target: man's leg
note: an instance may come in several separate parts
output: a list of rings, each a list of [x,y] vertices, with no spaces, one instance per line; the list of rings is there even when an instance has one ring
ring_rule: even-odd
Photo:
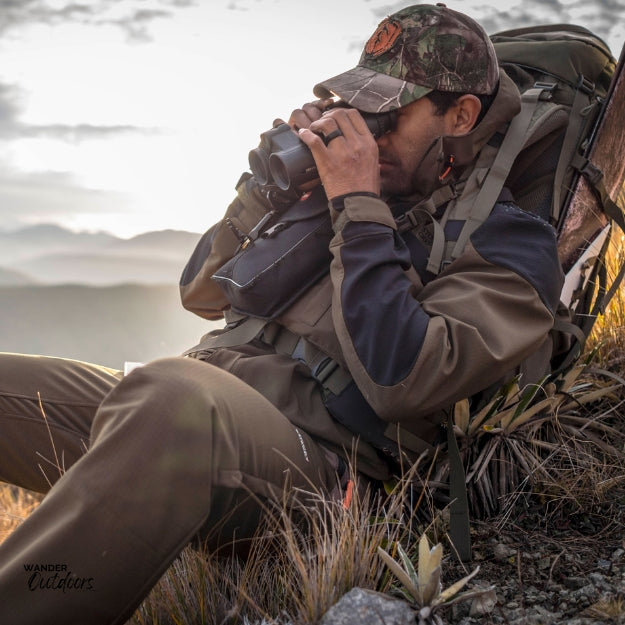
[[[118,371],[74,360],[17,354],[0,353],[0,480],[42,493],[47,492],[52,484],[85,453],[88,445],[93,418],[101,401],[122,376]]]
[[[335,485],[336,476],[322,449],[298,429],[258,393],[227,372],[193,359],[173,358],[153,362],[125,377],[104,399],[94,420],[90,450],[62,476],[36,511],[0,547],[0,594],[5,602],[0,605],[0,622],[31,624],[124,623],[179,552],[203,526],[219,524],[224,510],[231,510],[245,492],[263,499],[280,496],[286,483],[304,489],[313,484],[328,490]],[[47,564],[63,569],[56,576],[25,570],[28,565]],[[255,519],[240,517],[238,537],[253,533]],[[59,589],[62,577],[68,578]]]

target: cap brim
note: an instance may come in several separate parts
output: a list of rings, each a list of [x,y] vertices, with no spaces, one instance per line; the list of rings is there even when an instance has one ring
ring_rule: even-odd
[[[348,71],[315,85],[313,92],[318,98],[325,98],[337,96],[355,108],[370,113],[379,113],[396,109],[420,98],[433,90],[429,88],[412,84],[400,79],[386,75],[361,66],[358,66]]]

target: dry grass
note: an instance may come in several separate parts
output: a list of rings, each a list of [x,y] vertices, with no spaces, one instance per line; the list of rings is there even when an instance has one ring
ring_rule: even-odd
[[[354,587],[390,592],[392,579],[377,553],[378,548],[401,543],[409,553],[414,553],[425,526],[418,524],[411,504],[411,474],[397,485],[391,495],[365,484],[355,488],[349,506],[340,501],[328,500],[316,493],[301,493],[307,505],[287,505],[278,501],[266,510],[262,530],[253,542],[249,558],[218,557],[195,546],[188,546],[167,571],[131,619],[128,625],[220,625],[226,623],[287,623],[295,625],[318,623],[324,613],[344,594]],[[41,499],[40,495],[0,483],[0,516],[3,540],[34,510]]]
[[[188,547],[160,581],[132,619],[132,625],[164,625],[172,623],[183,625],[218,625],[222,623],[290,623],[294,625],[318,623],[325,612],[344,594],[354,587],[390,591],[391,579],[377,553],[377,547],[401,542],[412,551],[420,534],[413,531],[415,521],[407,502],[409,481],[404,483],[391,497],[368,488],[356,492],[347,508],[338,501],[329,501],[318,495],[305,494],[309,503],[294,514],[290,506],[278,504],[267,510],[262,533],[255,539],[248,559],[221,558]]]
[[[0,483],[0,543],[4,541],[8,536],[24,519],[28,517],[37,506],[41,500],[41,495],[30,491],[9,485]]]
[[[469,502],[472,516],[483,519],[499,515],[504,523],[518,497],[530,493],[543,501],[547,512],[552,513],[592,508],[610,499],[615,490],[625,487],[625,430],[621,412],[625,388],[625,382],[617,382],[604,372],[588,367],[579,366],[568,374],[563,386],[547,385],[538,389],[520,389],[513,384],[503,390],[502,395],[476,415],[469,415],[457,406],[455,428],[467,474]],[[447,483],[450,466],[444,461],[438,465],[434,482]],[[528,392],[533,398],[528,404]]]

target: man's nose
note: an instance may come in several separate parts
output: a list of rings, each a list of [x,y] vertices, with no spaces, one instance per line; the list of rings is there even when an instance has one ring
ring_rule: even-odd
[[[379,147],[380,147],[388,141],[388,134],[390,133],[386,133],[376,138],[375,139],[378,146]]]

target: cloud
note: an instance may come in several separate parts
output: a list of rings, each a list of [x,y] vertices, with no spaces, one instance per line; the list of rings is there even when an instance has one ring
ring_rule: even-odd
[[[590,30],[611,44],[613,54],[618,55],[623,44],[623,25],[625,21],[625,3],[621,0],[577,0],[573,2],[564,2],[560,0],[524,0],[513,5],[509,3],[502,3],[498,9],[491,3],[487,4],[469,0],[458,0],[453,8],[469,15],[477,20],[488,33],[540,24],[556,24],[569,23],[582,25]],[[405,2],[394,2],[371,10],[380,19],[405,7]]]
[[[0,133],[5,126],[9,127],[15,124],[21,107],[21,98],[22,90],[14,85],[4,83],[0,83]]]
[[[72,175],[64,172],[20,172],[0,164],[0,219],[3,229],[9,229],[31,223],[50,222],[73,215],[113,213],[129,210],[128,201],[122,194],[86,188],[80,185]]]
[[[0,34],[12,29],[33,24],[43,24],[54,25],[72,23],[99,25],[113,25],[123,30],[131,41],[150,41],[149,27],[154,20],[172,18],[176,9],[183,9],[198,5],[196,0],[152,0],[151,4],[153,8],[144,8],[145,0],[123,0],[102,0],[98,2],[68,2],[62,6],[50,6],[46,0],[0,0]]]
[[[120,27],[126,34],[129,40],[136,42],[147,42],[152,40],[149,29],[152,22],[157,19],[167,18],[172,16],[171,11],[139,9],[128,15],[119,19],[103,19],[96,22],[103,25],[110,24]]]
[[[84,140],[107,139],[116,136],[128,134],[156,134],[162,132],[158,129],[125,125],[101,125],[83,124],[71,125],[65,124],[29,125],[16,123],[10,130],[12,138],[49,138],[76,143]]]
[[[74,143],[86,140],[103,139],[121,135],[134,134],[149,135],[163,132],[155,128],[130,125],[96,125],[83,123],[74,125],[68,124],[48,124],[44,125],[26,124],[19,119],[22,108],[22,91],[18,86],[0,82],[0,137],[6,140],[30,138],[50,138]]]

